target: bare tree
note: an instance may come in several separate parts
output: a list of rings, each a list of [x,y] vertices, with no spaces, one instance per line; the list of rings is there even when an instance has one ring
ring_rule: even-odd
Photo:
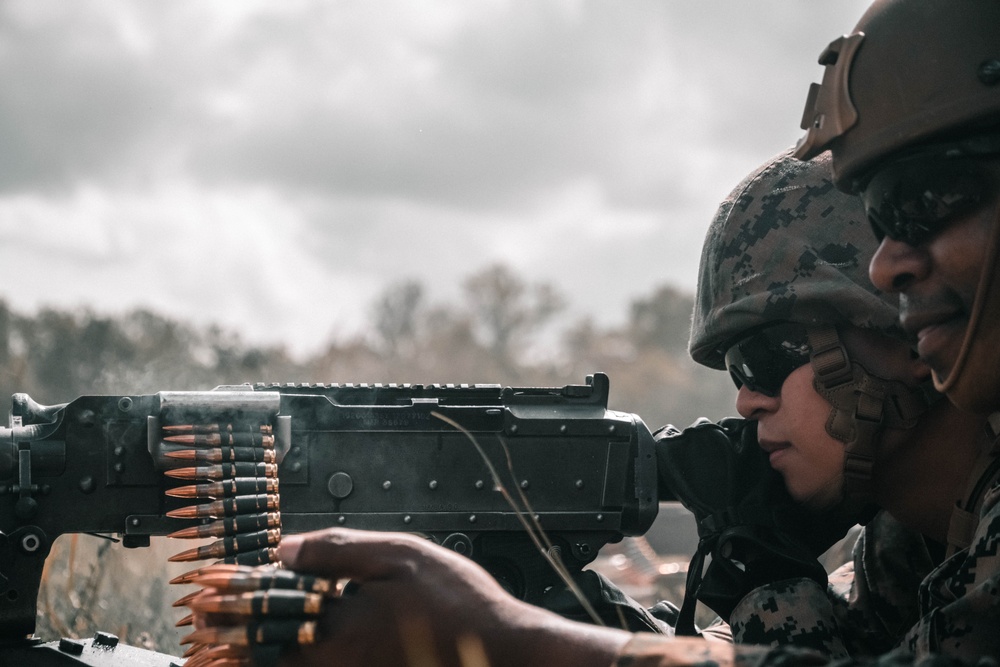
[[[419,318],[424,302],[424,288],[418,281],[408,280],[389,286],[376,301],[372,309],[373,327],[380,343],[388,354],[399,357],[411,355],[416,347],[419,325]]]
[[[531,334],[536,332],[566,305],[564,300],[551,285],[544,283],[529,285],[505,265],[495,264],[469,277],[464,284],[467,300],[476,328],[483,338],[487,347],[501,365],[512,368],[514,363],[513,348]]]
[[[686,356],[693,304],[691,295],[682,293],[672,286],[661,286],[651,296],[633,300],[630,310],[629,335],[638,347],[654,346],[679,356]]]

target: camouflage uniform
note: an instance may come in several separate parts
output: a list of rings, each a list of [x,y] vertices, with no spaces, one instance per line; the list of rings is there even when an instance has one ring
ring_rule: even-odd
[[[743,600],[730,618],[737,645],[691,641],[671,641],[651,635],[637,635],[620,653],[615,667],[664,667],[682,664],[738,665],[959,664],[995,665],[1000,647],[1000,484],[995,483],[984,498],[982,514],[972,545],[935,567],[921,537],[882,513],[866,527],[855,549],[855,562],[836,571],[826,592],[810,579],[789,580],[758,588]]]
[[[866,526],[854,548],[854,561],[834,571],[826,591],[811,580],[789,580],[756,589],[737,606],[731,619],[735,639],[740,643],[771,645],[792,644],[816,648],[834,657],[876,655],[894,648],[906,632],[919,618],[918,590],[922,580],[930,574],[935,565],[921,535],[904,527],[882,511]]]
[[[1000,414],[993,414],[987,428],[993,435],[993,447],[985,454],[986,470],[973,476],[984,485],[978,522],[970,544],[936,567],[922,538],[883,513],[867,526],[855,548],[854,563],[836,571],[825,594],[814,582],[802,580],[781,582],[755,590],[740,603],[731,619],[735,640],[746,643],[811,645],[835,657],[872,657],[889,650],[920,657],[938,654],[973,663],[985,656],[1000,657],[1000,483],[996,463],[998,444],[995,427],[1000,421]]]
[[[1000,656],[1000,490],[994,480],[981,505],[981,520],[968,548],[937,565],[922,537],[882,512],[869,522],[855,548],[854,561],[835,572],[826,588],[811,579],[787,579],[755,589],[739,603],[730,618],[736,645],[685,639],[673,641],[639,634],[620,651],[616,667],[661,667],[691,663],[708,665],[949,664],[973,663]],[[867,277],[867,265],[876,245],[859,200],[844,198],[838,203],[829,177],[794,162],[780,155],[747,178],[722,205],[706,239],[692,329],[691,354],[697,362],[723,369],[725,350],[749,331],[773,322],[842,323],[892,334],[898,332],[895,297],[878,292]],[[815,162],[825,163],[828,169],[829,156],[820,156]]]

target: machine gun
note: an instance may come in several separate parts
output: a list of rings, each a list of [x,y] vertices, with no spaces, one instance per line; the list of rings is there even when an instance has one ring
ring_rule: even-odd
[[[43,664],[118,664],[86,661],[91,652],[126,651],[106,636],[75,643],[34,641],[36,604],[45,560],[56,537],[69,533],[118,534],[126,547],[148,546],[151,538],[206,521],[167,516],[182,503],[164,494],[172,482],[163,474],[171,465],[164,437],[166,424],[252,423],[272,434],[280,492],[280,523],[285,534],[336,526],[419,533],[478,562],[515,596],[538,605],[561,582],[525,533],[515,512],[495,489],[486,463],[470,439],[476,440],[508,488],[520,488],[570,573],[582,570],[603,545],[646,532],[657,514],[654,438],[637,415],[608,410],[609,378],[598,372],[584,384],[550,388],[516,388],[487,385],[302,384],[221,386],[209,391],[163,391],[153,395],[84,396],[64,405],[42,406],[23,393],[13,396],[10,427],[0,427],[0,647],[25,665],[39,664],[40,649],[77,662],[48,662]],[[140,662],[131,655],[119,664],[169,665],[177,658],[147,652]]]

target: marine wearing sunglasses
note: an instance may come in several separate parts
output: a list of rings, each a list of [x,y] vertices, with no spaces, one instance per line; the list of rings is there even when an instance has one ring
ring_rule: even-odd
[[[843,496],[859,511],[872,496],[871,475],[884,429],[903,430],[911,427],[935,399],[925,391],[927,387],[908,384],[912,359],[907,345],[879,333],[850,327],[842,332],[831,324],[819,323],[812,325],[783,321],[754,329],[725,350],[725,365],[738,389],[745,386],[758,397],[741,393],[736,404],[742,416],[760,420],[760,434],[772,439],[771,448],[782,447],[779,441],[788,440],[786,444],[797,452],[795,457],[783,459],[779,466],[772,456],[772,465],[786,476],[786,484],[796,499],[810,502],[836,490],[828,485],[817,483],[816,475],[828,482],[838,478],[843,480]],[[791,375],[806,364],[812,364],[811,387],[798,380],[786,396],[781,391]],[[791,414],[784,414],[779,428],[770,423],[787,402]],[[851,343],[859,359],[850,359],[845,342]],[[839,461],[840,477],[829,465]],[[842,456],[834,461],[828,457],[837,450]],[[818,431],[811,416],[814,412],[819,419]],[[830,450],[830,444],[839,441],[840,446]],[[821,397],[819,404],[807,395]]]

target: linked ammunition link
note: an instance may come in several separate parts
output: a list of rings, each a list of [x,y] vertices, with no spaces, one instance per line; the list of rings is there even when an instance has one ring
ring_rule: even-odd
[[[183,620],[190,625],[197,614],[226,619],[226,625],[211,625],[196,630],[182,640],[181,644],[191,644],[184,656],[189,658],[185,667],[212,667],[274,664],[282,647],[291,644],[308,644],[316,641],[317,617],[322,613],[325,600],[338,594],[334,583],[322,578],[299,574],[273,566],[253,567],[220,564],[203,568],[177,578],[176,582],[203,586],[199,590],[177,601],[176,606],[186,606],[193,612]]]
[[[215,565],[192,571],[173,579],[174,584],[198,584],[204,587],[175,601],[174,606],[186,606],[193,612],[179,621],[178,626],[192,625],[195,614],[223,614],[242,622],[234,626],[200,628],[185,637],[187,665],[196,667],[250,664],[251,648],[257,645],[279,645],[290,642],[312,642],[316,629],[312,620],[321,610],[323,593],[287,585],[288,576],[251,575],[254,566],[266,566],[276,563],[276,549],[281,537],[280,500],[273,431],[270,424],[230,423],[222,424],[163,424],[161,446],[169,467],[164,472],[166,479],[192,483],[166,489],[166,497],[191,502],[166,513],[170,517],[203,521],[200,525],[184,528],[169,534],[174,539],[221,538],[209,544],[185,550],[170,557],[171,563],[218,559]],[[273,663],[278,651],[269,651],[254,656]],[[274,580],[287,584],[272,586]],[[233,589],[228,582],[239,581]],[[302,581],[301,586],[316,586]]]

